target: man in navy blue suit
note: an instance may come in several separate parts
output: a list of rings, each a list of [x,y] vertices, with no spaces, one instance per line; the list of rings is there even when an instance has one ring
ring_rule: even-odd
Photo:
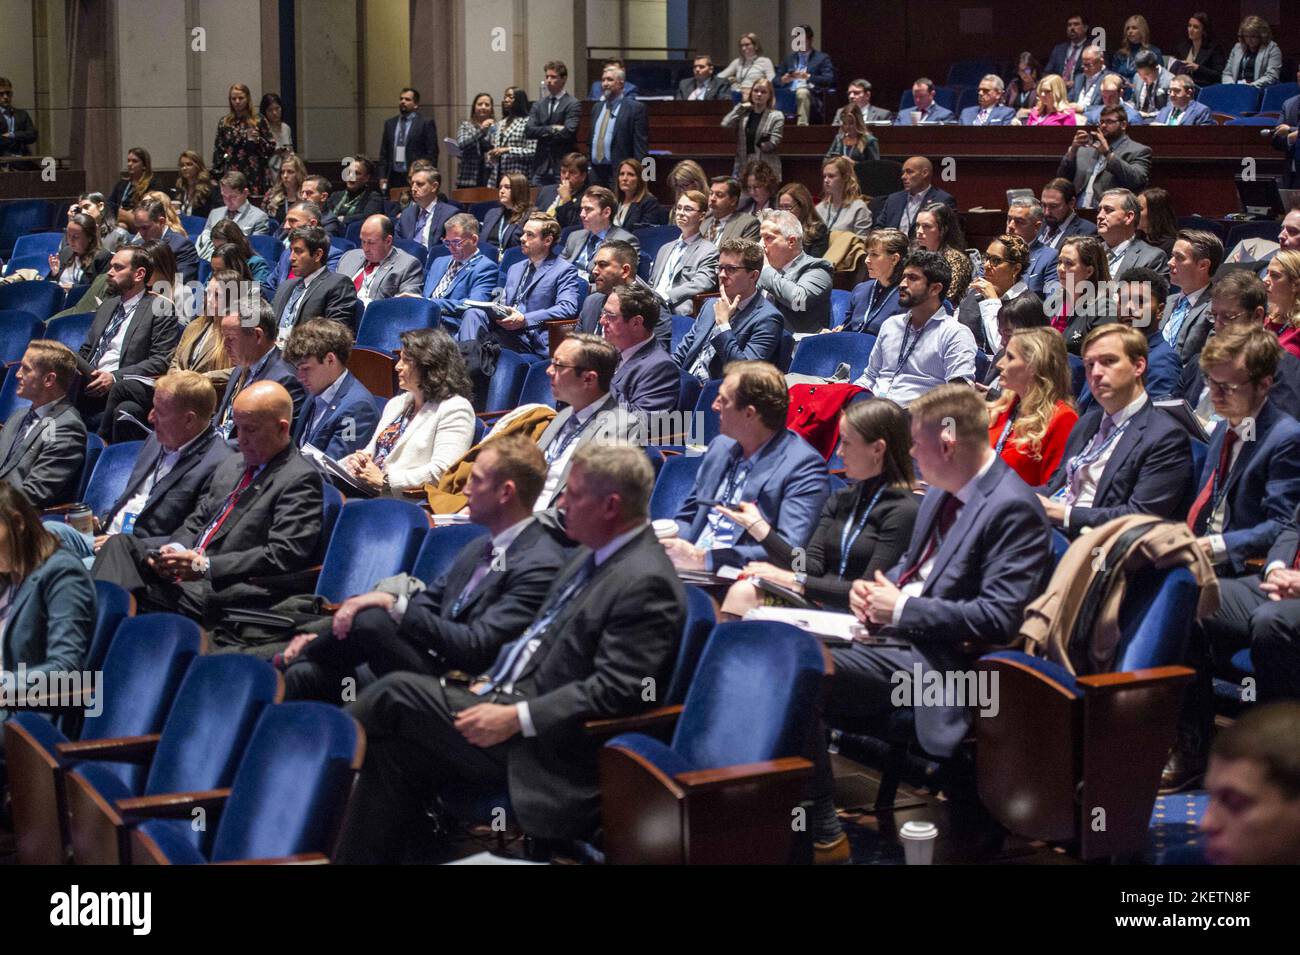
[[[175,256],[177,269],[183,282],[188,283],[198,279],[199,257],[194,245],[185,233],[172,230],[167,226],[165,210],[162,201],[146,199],[137,204],[133,212],[137,236],[135,244],[151,241],[162,241],[171,248]]]
[[[441,174],[436,168],[428,169],[421,168],[410,173],[410,189],[412,201],[400,214],[394,227],[398,238],[414,241],[427,248],[442,241],[445,223],[461,209],[440,197]]]
[[[1139,330],[1146,336],[1148,344],[1147,366],[1144,378],[1144,386],[1148,395],[1155,399],[1178,395],[1183,366],[1176,351],[1164,338],[1159,329],[1159,317],[1163,311],[1169,294],[1169,286],[1165,280],[1149,269],[1134,268],[1128,270],[1118,277],[1117,320]],[[1096,404],[1086,380],[1078,401],[1079,414],[1084,414]]]
[[[791,42],[792,52],[784,58],[776,71],[776,86],[793,88],[796,98],[797,125],[809,125],[815,96],[835,86],[835,70],[829,54],[811,47],[814,35],[811,25],[803,24],[791,29]]]
[[[1085,46],[1088,42],[1089,26],[1083,15],[1075,13],[1068,17],[1066,26],[1067,40],[1056,45],[1046,63],[1043,75],[1061,75],[1068,87],[1076,74],[1082,71]]]
[[[755,503],[772,532],[797,548],[805,545],[813,533],[830,490],[824,458],[797,434],[786,427],[789,395],[783,374],[767,362],[741,361],[729,365],[713,406],[719,415],[720,435],[712,440],[700,464],[693,487],[676,516],[679,536],[662,541],[669,557],[679,570],[715,570],[724,566],[743,567],[746,563],[768,559],[764,548],[739,510],[723,511],[717,505],[733,509],[740,501]]]
[[[1044,223],[1039,236],[1040,241],[1059,252],[1061,243],[1072,235],[1095,235],[1097,230],[1093,223],[1077,215],[1076,208],[1076,189],[1070,180],[1058,177],[1049,181],[1040,191],[1040,200],[1044,216]]]
[[[1059,251],[1039,239],[1044,219],[1044,211],[1040,203],[1031,197],[1018,196],[1008,203],[1007,232],[1016,235],[1026,242],[1029,249],[1029,261],[1021,277],[1028,289],[1041,297],[1045,295],[1045,287],[1049,279],[1055,275]]]
[[[739,360],[775,362],[778,356],[783,332],[783,321],[779,310],[758,293],[757,285],[764,262],[763,248],[757,243],[742,239],[724,241],[720,247],[719,260],[720,297],[707,300],[694,324],[673,352],[673,359],[677,365],[702,381],[721,378],[727,363]]]
[[[668,353],[653,340],[660,313],[660,304],[653,291],[647,287],[633,284],[615,286],[606,299],[600,317],[604,336],[620,353],[620,361],[611,382],[611,390],[624,408],[646,414],[670,411],[677,407],[681,379],[679,368]]]
[[[901,175],[903,190],[889,194],[883,203],[880,216],[874,223],[876,227],[896,228],[910,236],[914,230],[916,217],[925,206],[935,202],[946,204],[955,211],[957,207],[954,197],[943,190],[932,186],[933,166],[928,158],[914,155],[904,162]]]
[[[957,118],[950,110],[934,102],[935,83],[929,77],[921,77],[916,80],[912,87],[914,105],[909,109],[901,109],[894,120],[894,125],[914,125],[913,113],[919,113],[917,124],[957,124]]]
[[[464,311],[458,335],[459,340],[468,341],[493,338],[502,346],[518,352],[545,357],[548,353],[548,343],[543,323],[549,320],[574,318],[579,310],[579,276],[572,263],[560,257],[554,249],[560,235],[560,226],[553,218],[539,214],[525,221],[520,244],[525,258],[509,268],[499,306],[506,311],[503,315],[491,317],[481,308],[469,308]]]
[[[888,573],[855,581],[850,594],[850,609],[873,632],[896,638],[897,647],[876,647],[858,643],[831,649],[834,671],[825,708],[825,723],[837,726],[878,717],[921,697],[916,680],[972,668],[980,651],[1008,643],[1016,634],[1028,603],[1042,591],[1051,567],[1048,522],[1032,490],[991,449],[988,438],[988,414],[982,398],[967,385],[944,384],[911,402],[909,409],[913,456],[928,485],[906,553]],[[916,733],[922,748],[937,756],[951,755],[967,732],[976,700],[945,699],[934,705],[914,706]],[[847,861],[847,845],[833,806],[831,763],[818,733],[815,746],[814,835],[818,862]]]
[[[386,196],[390,186],[399,187],[407,184],[407,170],[416,160],[425,159],[436,165],[439,157],[439,140],[436,123],[432,117],[423,117],[419,111],[420,96],[417,90],[408,87],[401,90],[399,97],[399,114],[385,121],[381,144],[379,163],[379,190]]]
[[[296,326],[283,352],[285,362],[295,368],[297,377],[307,393],[301,425],[296,432],[296,446],[310,445],[337,461],[368,444],[378,422],[379,412],[373,396],[359,380],[346,369],[354,338],[343,323],[327,319],[313,319]]]
[[[1008,126],[1016,117],[1016,112],[1013,108],[1000,104],[1005,88],[1003,80],[995,74],[988,74],[980,80],[977,91],[978,105],[965,108],[961,113],[960,120],[962,126]]]
[[[620,67],[609,66],[603,72],[601,81],[603,97],[592,110],[590,150],[591,164],[589,173],[592,183],[614,188],[614,171],[624,159],[631,158],[641,162],[649,153],[647,110],[644,105],[625,93],[625,71]]]
[[[1283,102],[1281,110],[1281,122],[1273,128],[1272,139],[1273,148],[1286,154],[1286,162],[1283,185],[1288,188],[1295,188],[1295,184],[1300,180],[1300,168],[1297,163],[1297,142],[1300,138],[1300,96],[1294,96]],[[1297,80],[1300,81],[1300,70],[1297,70]]]
[[[1167,519],[1181,519],[1193,498],[1192,463],[1189,434],[1175,418],[1153,404],[1143,385],[1148,353],[1147,335],[1123,323],[1110,323],[1093,328],[1080,346],[1088,384],[1098,404],[1080,418],[1071,431],[1061,464],[1039,497],[1050,520],[1072,536],[1121,516],[1144,513]]]
[[[458,326],[467,301],[489,301],[500,282],[500,274],[497,263],[479,250],[479,223],[471,213],[458,213],[447,220],[443,240],[451,254],[432,260],[427,267],[424,295],[441,311],[442,318]]]

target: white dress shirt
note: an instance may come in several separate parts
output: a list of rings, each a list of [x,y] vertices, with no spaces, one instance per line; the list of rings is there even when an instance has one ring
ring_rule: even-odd
[[[977,346],[973,335],[967,327],[940,307],[919,330],[912,326],[910,312],[897,313],[885,320],[864,372],[855,383],[872,391],[875,396],[888,398],[902,405],[937,386],[958,378],[974,379]]]
[[[549,467],[543,490],[535,505],[535,512],[546,510],[556,493],[568,463],[580,442],[580,437],[575,437]],[[588,422],[603,402],[603,398],[594,401],[574,413],[573,418],[577,420],[577,428],[579,435],[585,430]]]
[[[121,353],[126,336],[134,321],[137,308],[144,295],[143,289],[130,299],[124,299],[121,304],[126,313],[126,317],[116,334],[110,341],[98,363],[97,370],[112,372],[117,372],[120,366]]]
[[[1080,472],[1080,483],[1074,503],[1065,507],[1063,526],[1069,530],[1072,506],[1091,507],[1094,501],[1098,485],[1110,459],[1120,442],[1120,437],[1115,437],[1100,455]],[[1150,399],[1145,390],[1127,406],[1111,416],[1116,431],[1122,427],[1145,406]],[[1067,484],[1063,490],[1068,489],[1068,479]]]

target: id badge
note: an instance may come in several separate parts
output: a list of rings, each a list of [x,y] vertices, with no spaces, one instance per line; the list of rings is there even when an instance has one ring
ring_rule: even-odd
[[[405,159],[406,149],[404,144],[394,146],[394,162],[398,164],[405,164],[406,158]]]
[[[121,530],[122,534],[128,535],[132,534],[133,530],[138,514],[134,512],[127,512],[124,517]]]

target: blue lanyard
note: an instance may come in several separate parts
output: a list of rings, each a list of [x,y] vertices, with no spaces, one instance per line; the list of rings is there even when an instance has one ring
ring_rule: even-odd
[[[904,323],[902,345],[900,349],[900,356],[896,368],[892,377],[896,378],[918,345],[921,338],[928,329],[931,323],[929,321],[918,330],[915,337],[911,339],[909,345],[909,339],[912,328],[910,317]]]
[[[846,521],[841,536],[839,575],[841,579],[845,577],[849,555],[853,545],[859,537],[886,485],[882,483],[873,496],[856,524]]]
[[[1115,428],[1105,441],[1097,448],[1074,457],[1067,464],[1067,480],[1062,490],[1068,493],[1073,488],[1076,476],[1080,470],[1094,463],[1111,445],[1115,443],[1133,419],[1130,418],[1121,425]]]
[[[1019,407],[1018,402],[1011,410],[1007,421],[997,442],[994,450],[996,455],[1001,456],[1004,447],[1012,431]]]

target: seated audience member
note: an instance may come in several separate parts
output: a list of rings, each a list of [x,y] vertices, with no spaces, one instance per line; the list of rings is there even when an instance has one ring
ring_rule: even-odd
[[[296,228],[320,226],[321,208],[315,201],[301,200],[290,204],[282,227],[278,236],[282,249],[276,266],[266,280],[262,283],[268,294],[268,298],[272,298],[280,285],[297,276],[292,270],[291,235]],[[326,262],[326,268],[332,272],[338,270],[338,265],[344,253],[342,245],[331,243]]]
[[[292,445],[292,401],[288,392],[275,381],[259,381],[242,390],[233,403],[240,451],[215,468],[205,494],[177,531],[148,538],[123,533],[109,537],[100,548],[93,569],[94,578],[118,584],[135,595],[142,612],[176,611],[212,627],[229,607],[269,606],[288,594],[277,589],[274,578],[304,570],[319,547],[324,493],[320,476]],[[149,556],[155,548],[162,550],[160,556]]]
[[[329,271],[326,266],[330,245],[330,237],[320,227],[303,227],[290,234],[290,257],[294,278],[282,284],[277,290],[271,307],[276,323],[274,343],[282,348],[297,324],[311,318],[323,317],[342,322],[352,328],[356,323],[357,284],[351,276]]]
[[[1076,126],[1074,109],[1068,99],[1068,94],[1063,79],[1058,75],[1046,75],[1039,81],[1037,101],[1022,122],[1027,126]]]
[[[722,242],[719,255],[720,297],[707,299],[694,324],[673,352],[673,359],[679,366],[702,381],[721,378],[726,365],[734,361],[747,360],[774,363],[778,357],[783,331],[782,313],[759,292],[758,284],[764,263],[763,249],[756,243],[741,239]]]
[[[830,300],[833,281],[833,269],[827,260],[808,255],[802,251],[802,227],[793,213],[769,209],[760,215],[760,233],[764,249],[764,264],[759,277],[758,289],[781,313],[786,331],[805,334],[824,330],[830,325]]]
[[[311,445],[331,458],[339,460],[365,446],[375,431],[379,417],[372,393],[346,368],[353,343],[353,335],[345,325],[328,319],[312,319],[298,324],[283,350],[283,361],[296,369],[297,378],[307,394],[302,422],[296,433],[296,445],[300,448]]]
[[[622,408],[610,388],[620,356],[613,342],[587,333],[574,333],[561,342],[549,363],[547,372],[556,402],[565,406],[554,417],[538,439],[538,446],[543,453],[547,468],[545,482],[535,505],[536,512],[555,507],[567,482],[570,468],[578,451],[591,443],[631,443],[639,436],[638,418]]]
[[[1042,490],[1049,496],[1039,496],[1049,519],[1072,536],[1122,516],[1145,513],[1166,519],[1180,519],[1192,501],[1192,461],[1188,433],[1176,419],[1153,404],[1144,387],[1148,347],[1146,334],[1125,324],[1111,323],[1090,332],[1082,346],[1088,384],[1098,405],[1081,417],[1071,432],[1061,466]]]
[[[914,227],[914,248],[918,251],[927,251],[939,253],[949,267],[952,278],[946,297],[951,301],[960,302],[965,296],[973,275],[972,261],[965,250],[966,242],[957,213],[948,207],[936,202],[925,207],[917,215]]]
[[[898,671],[912,676],[916,670],[937,672],[970,669],[983,647],[1006,644],[1018,631],[1026,605],[1039,594],[1051,570],[1048,525],[1032,491],[988,446],[988,415],[982,399],[966,385],[941,386],[918,400],[909,408],[913,458],[928,484],[906,552],[890,571],[855,581],[850,594],[850,609],[875,632],[896,636],[901,647],[875,647],[860,643],[830,649],[834,670],[823,719],[829,726],[889,714]],[[824,745],[816,745],[813,838],[818,862],[843,860],[848,853],[844,835],[834,810],[831,764]],[[942,757],[952,753],[969,731],[973,710],[952,705],[915,707],[916,736],[925,751]]]
[[[499,305],[506,310],[506,315],[490,317],[481,308],[468,308],[463,312],[457,339],[463,342],[490,338],[502,346],[515,351],[544,357],[549,351],[543,324],[548,320],[574,318],[579,310],[579,274],[573,264],[560,256],[555,248],[561,232],[558,221],[538,213],[526,221],[520,244],[526,258],[508,268]]]
[[[843,110],[855,108],[860,112],[865,123],[885,124],[892,122],[893,114],[889,111],[871,104],[872,85],[867,79],[855,79],[848,84],[846,93],[849,103],[838,110],[831,122],[832,126],[839,126],[842,121]]]
[[[81,475],[86,451],[86,428],[67,394],[77,370],[76,356],[62,344],[51,340],[36,339],[28,343],[16,373],[18,399],[30,402],[30,407],[13,410],[0,433],[0,480],[20,490],[34,506],[41,509],[72,501]]]
[[[1183,365],[1193,362],[1202,349],[1212,329],[1210,281],[1224,258],[1223,242],[1214,233],[1202,230],[1179,230],[1169,261],[1170,282],[1180,290],[1168,303],[1161,320],[1161,333],[1167,343],[1175,349]]]
[[[622,285],[637,285],[654,295],[653,289],[640,281],[636,274],[638,258],[637,251],[628,243],[615,239],[601,244],[591,262],[590,285],[591,291],[586,298],[579,313],[577,330],[602,337],[606,332],[601,318],[607,297],[615,287]],[[672,315],[656,296],[654,313],[649,326],[661,350],[666,353],[670,351],[672,335]],[[707,242],[703,245],[712,248]]]
[[[659,225],[664,221],[665,213],[657,198],[648,192],[641,161],[630,157],[619,162],[616,174],[616,187],[617,209],[611,222],[614,226],[630,231],[641,225]]]
[[[78,212],[91,216],[98,223],[101,247],[111,253],[120,247],[129,243],[132,237],[130,232],[116,222],[115,214],[106,208],[107,201],[103,194],[98,192],[89,192],[81,195],[77,201],[69,206],[68,219]],[[66,242],[59,249],[61,255]]]
[[[1158,56],[1151,51],[1143,51],[1136,56],[1134,61],[1135,67],[1133,102],[1144,121],[1154,118],[1165,106],[1169,99],[1172,74],[1166,69]]]
[[[383,197],[376,187],[377,168],[374,162],[363,156],[355,156],[353,162],[344,174],[345,189],[335,192],[323,210],[322,228],[331,236],[344,237],[350,224],[384,213]]]
[[[1223,83],[1244,84],[1262,88],[1279,83],[1282,65],[1282,54],[1279,46],[1273,39],[1269,22],[1262,17],[1251,15],[1242,19],[1238,32],[1238,41],[1230,51],[1221,79]]]
[[[199,258],[194,245],[184,231],[170,228],[167,221],[167,208],[162,201],[146,197],[132,211],[137,238],[133,244],[142,244],[147,241],[165,242],[173,251],[180,276],[185,283],[197,280]]]
[[[738,206],[741,195],[741,183],[731,176],[717,176],[710,180],[708,203],[709,211],[702,221],[700,229],[704,237],[720,249],[724,242],[741,239],[757,242],[759,238],[759,223],[754,215],[738,211]]]
[[[1017,55],[1015,73],[1008,82],[1003,101],[1006,105],[1016,110],[1018,116],[1023,118],[1036,103],[1038,84],[1043,74],[1040,63],[1030,51],[1024,51]]]
[[[232,257],[232,250],[246,266],[252,278],[261,283],[269,282],[272,270],[270,264],[253,250],[245,235],[234,221],[228,219],[217,223],[212,227],[211,236],[214,247],[209,259],[214,271],[229,267],[238,268]],[[222,262],[216,261],[220,255]]]
[[[1084,50],[1080,58],[1080,73],[1075,76],[1072,81],[1066,76],[1067,82],[1072,82],[1069,98],[1079,111],[1086,112],[1105,104],[1102,83],[1107,78],[1113,76],[1119,78],[1121,91],[1123,86],[1123,78],[1106,70],[1105,51],[1099,46],[1089,44]]]
[[[424,284],[424,268],[419,260],[394,244],[393,222],[386,214],[368,217],[363,223],[360,232],[360,248],[350,250],[342,255],[337,268],[337,274],[351,279],[357,298],[364,304],[401,295],[420,295]]]
[[[195,243],[196,251],[201,258],[210,259],[215,246],[212,235],[213,227],[219,222],[229,219],[239,226],[244,235],[271,235],[270,218],[249,200],[250,186],[243,172],[233,171],[223,176],[220,182],[222,205],[214,208],[208,216],[204,229]]]
[[[178,371],[159,377],[149,421],[154,430],[143,443],[122,492],[104,513],[95,515],[95,534],[83,534],[64,522],[49,521],[49,527],[70,551],[90,563],[109,537],[123,533],[142,538],[168,537],[178,530],[197,507],[216,468],[234,453],[212,427],[211,420],[218,399],[211,382],[195,371]]]
[[[1069,435],[1079,416],[1071,396],[1071,378],[1067,354],[1060,336],[1049,327],[1023,328],[1012,332],[997,363],[1002,389],[1000,398],[989,406],[989,441],[996,454],[1029,485],[1035,487],[1046,483],[1060,465]]]
[[[133,147],[127,150],[126,165],[126,175],[113,186],[107,201],[107,210],[110,217],[116,220],[118,225],[129,229],[132,225],[131,212],[135,206],[154,185],[151,155],[148,150],[141,147]],[[8,117],[5,115],[5,127],[8,128]]]
[[[1232,327],[1210,339],[1199,359],[1219,421],[1212,434],[1207,456],[1197,483],[1199,491],[1188,514],[1188,523],[1222,576],[1242,576],[1248,572],[1247,561],[1264,556],[1300,506],[1300,424],[1268,400],[1281,356],[1275,339],[1263,327],[1242,325]]]
[[[957,124],[957,117],[949,110],[934,102],[935,84],[929,77],[920,77],[912,84],[913,104],[910,108],[901,109],[894,120],[893,125],[948,124]]]
[[[1080,208],[1093,209],[1105,193],[1113,189],[1126,189],[1133,193],[1139,192],[1147,186],[1150,174],[1151,148],[1135,142],[1127,136],[1128,119],[1123,106],[1104,106],[1098,117],[1097,129],[1085,128],[1076,133],[1069,148],[1058,166],[1057,175],[1073,182]]]
[[[1129,16],[1125,22],[1123,32],[1123,41],[1111,56],[1111,67],[1130,84],[1136,79],[1136,59],[1146,52],[1151,52],[1159,63],[1163,59],[1160,49],[1150,44],[1150,29],[1144,17],[1140,15]]]
[[[1044,220],[1044,211],[1039,202],[1031,197],[1016,197],[1008,203],[1006,231],[1019,237],[1027,246],[1028,260],[1020,276],[1027,289],[1043,297],[1048,280],[1055,272],[1058,250],[1039,239]]]
[[[795,546],[776,533],[754,503],[743,499],[734,507],[719,506],[722,513],[764,546],[764,559],[745,564],[741,579],[729,589],[721,612],[741,619],[749,609],[763,605],[765,594],[756,581],[764,580],[794,591],[816,605],[847,612],[852,581],[890,569],[905,552],[920,503],[912,488],[914,478],[906,413],[894,403],[883,399],[869,399],[848,405],[840,417],[840,453],[850,485],[833,494],[824,506],[817,526],[805,549],[797,570],[794,565]]]
[[[829,232],[825,223],[815,210],[813,198],[806,187],[797,182],[784,185],[777,194],[777,208],[794,214],[800,221],[804,231],[804,249],[809,255],[824,256],[829,249]]]
[[[519,246],[523,225],[534,211],[530,198],[531,190],[526,176],[520,173],[509,173],[501,176],[498,188],[498,205],[488,211],[483,221],[481,232],[498,251],[498,261],[507,249]]]
[[[680,569],[714,571],[724,566],[742,567],[766,556],[763,546],[750,532],[752,522],[726,515],[720,506],[736,507],[742,501],[753,502],[771,530],[794,547],[806,547],[830,492],[824,458],[786,425],[789,396],[783,375],[767,362],[743,361],[729,364],[713,407],[720,415],[720,434],[712,440],[700,464],[693,487],[676,515],[678,534],[662,543],[674,565]]]
[[[776,70],[776,82],[779,87],[793,89],[795,95],[797,124],[803,126],[809,124],[815,105],[817,114],[821,115],[821,106],[813,101],[815,97],[835,87],[835,69],[829,55],[812,47],[813,29],[809,24],[800,24],[791,36],[800,36],[804,42],[799,49],[793,49],[782,61]]]
[[[1149,269],[1133,268],[1119,275],[1118,282],[1117,321],[1142,331],[1148,340],[1147,370],[1144,379],[1144,385],[1148,394],[1155,398],[1164,398],[1176,393],[1182,372],[1182,364],[1176,352],[1159,332],[1159,317],[1165,310],[1169,293],[1169,286],[1166,280]],[[1080,410],[1084,411],[1088,406],[1081,395]],[[1085,394],[1090,400],[1091,396],[1085,383]]]
[[[196,299],[190,295],[186,283],[180,280],[171,248],[162,242],[148,241],[139,246],[144,252],[149,262],[149,277],[147,281],[147,287],[170,302],[179,323],[188,323],[199,308]]]
[[[905,258],[899,284],[898,303],[902,311],[885,319],[865,370],[856,383],[871,391],[876,397],[889,398],[902,406],[942,384],[960,379],[974,380],[976,344],[970,330],[947,311],[943,304],[951,278],[950,269],[942,257],[932,252],[916,251]]]
[[[343,458],[340,463],[352,473],[355,483],[375,495],[401,496],[404,491],[436,483],[444,470],[468,451],[474,440],[474,411],[467,397],[472,389],[465,361],[453,340],[440,328],[403,331],[396,371],[402,392],[390,399],[381,414],[374,433],[364,448]]]
[[[59,539],[44,526],[35,507],[17,488],[0,483],[0,572],[4,593],[4,655],[0,671],[0,722],[10,714],[5,709],[18,701],[29,689],[41,696],[49,690],[47,679],[84,671],[96,620],[96,597],[93,584],[81,562],[59,545]]]
[[[675,98],[680,101],[709,101],[729,98],[730,88],[726,80],[714,76],[714,65],[709,55],[703,54],[693,59],[693,75],[680,81]]]
[[[1074,13],[1067,17],[1066,28],[1066,41],[1057,44],[1049,57],[1045,68],[1047,73],[1057,73],[1069,80],[1082,70],[1083,53],[1088,49],[1089,27],[1087,20],[1080,14]]]
[[[537,210],[555,218],[562,228],[567,228],[579,222],[580,200],[590,183],[588,178],[589,160],[583,153],[573,152],[564,156],[561,162],[559,183],[544,186],[537,192],[536,203]]]
[[[1097,212],[1097,235],[1104,243],[1110,275],[1117,276],[1133,268],[1151,269],[1168,280],[1169,266],[1166,253],[1137,236],[1140,208],[1136,195],[1124,189],[1114,189],[1103,193]]]
[[[963,109],[960,115],[960,124],[966,126],[1009,126],[1016,117],[1016,111],[1010,107],[1001,104],[1005,91],[1005,84],[997,74],[987,74],[979,81],[977,92],[977,104]]]
[[[825,160],[841,157],[853,163],[865,160],[879,160],[880,156],[878,139],[868,131],[861,113],[857,110],[851,109],[841,112],[837,131],[826,153]]]
[[[1264,279],[1268,292],[1268,319],[1266,325],[1277,337],[1282,348],[1292,355],[1300,358],[1300,251],[1281,249],[1267,264]]]
[[[600,315],[604,336],[620,353],[620,360],[611,383],[611,390],[622,406],[632,411],[646,414],[671,411],[677,407],[681,381],[678,367],[668,352],[654,341],[654,331],[658,321],[660,305],[653,292],[645,286],[624,284],[616,287],[609,293]]]
[[[680,232],[679,239],[664,244],[657,253],[651,272],[649,284],[674,314],[694,315],[694,296],[716,291],[718,287],[718,247],[703,237],[700,230],[708,200],[703,192],[688,190],[678,197],[674,213],[675,222]]]
[[[1139,207],[1138,237],[1160,250],[1167,257],[1172,254],[1173,245],[1176,240],[1178,231],[1177,220],[1171,198],[1167,190],[1160,187],[1149,187],[1136,197]]]
[[[302,419],[306,394],[292,366],[285,362],[276,341],[277,322],[272,308],[259,298],[241,298],[223,302],[227,311],[220,316],[218,327],[229,359],[235,362],[213,420],[215,426],[225,439],[233,439],[237,434],[238,420],[235,414],[235,401],[242,391],[255,383],[266,380],[278,383],[291,396],[294,434]]]
[[[1175,72],[1185,74],[1197,85],[1209,85],[1220,83],[1226,58],[1215,39],[1208,14],[1194,12],[1189,18],[1186,30],[1187,38],[1175,47],[1175,61],[1170,65]]]
[[[338,702],[343,681],[364,663],[379,677],[395,672],[439,675],[446,671],[479,672],[490,667],[500,648],[523,633],[534,618],[552,584],[571,554],[550,528],[533,516],[533,507],[545,479],[545,462],[537,446],[523,435],[508,435],[487,444],[475,460],[465,491],[469,521],[490,531],[490,539],[472,541],[462,549],[444,575],[426,587],[407,575],[387,579],[381,589],[348,598],[333,616],[326,632],[299,634],[284,652],[286,698]]]
[[[647,512],[654,471],[640,448],[591,445],[579,451],[564,496],[567,533],[584,547],[557,575],[533,622],[517,638],[502,646],[492,667],[467,688],[421,673],[390,673],[364,689],[350,710],[366,730],[367,756],[344,823],[337,858],[342,863],[400,862],[413,830],[424,818],[426,801],[446,785],[459,781],[508,790],[513,812],[524,831],[538,839],[590,838],[599,824],[598,739],[583,736],[585,721],[636,714],[652,705],[643,698],[644,679],[668,680],[676,656],[684,617],[684,593],[649,524]]]
[[[931,185],[933,166],[927,158],[915,155],[904,162],[901,175],[904,188],[887,196],[881,208],[880,216],[873,222],[877,227],[895,228],[911,236],[918,215],[925,207],[933,203],[942,203],[956,210],[956,200],[948,193]]]
[[[458,325],[467,301],[489,301],[501,277],[496,262],[480,250],[479,222],[469,213],[457,213],[446,221],[443,241],[451,254],[433,260],[429,263],[424,285],[426,295],[440,311],[443,319]]]
[[[865,237],[872,225],[872,214],[861,194],[853,163],[841,155],[824,160],[822,169],[823,199],[815,208],[816,213],[825,223],[829,231],[847,231]]]
[[[693,160],[685,159],[675,163],[669,173],[668,180],[669,189],[674,198],[679,198],[685,191],[694,190],[706,195],[710,192],[710,182],[703,169],[699,164]]]
[[[998,314],[1003,304],[1030,292],[1021,276],[1029,258],[1026,243],[1018,235],[1006,234],[990,242],[983,259],[983,277],[972,280],[969,289],[958,305],[957,317],[972,333],[980,350],[987,355],[994,355],[998,349]]]
[[[97,310],[78,353],[77,367],[85,380],[77,404],[87,426],[98,430],[104,438],[111,436],[114,422],[104,414],[110,389],[127,376],[153,378],[166,372],[179,339],[180,330],[170,298],[149,291],[147,284],[150,273],[149,258],[142,248],[132,247],[115,252],[110,264],[106,298]],[[149,391],[147,387],[138,390],[135,397],[147,407]]]
[[[777,209],[777,194],[781,187],[780,179],[770,165],[756,159],[750,161],[741,172],[739,179],[744,188],[744,193],[738,206],[739,211],[757,216],[763,209]],[[705,179],[704,189],[698,191],[705,195],[707,204],[708,183]]]
[[[845,324],[832,330],[879,335],[884,320],[903,309],[898,300],[904,261],[909,251],[909,242],[906,235],[895,229],[874,229],[866,238],[868,279],[853,289],[848,317]]]
[[[987,400],[995,401],[1001,396],[999,363],[1004,356],[1011,336],[1015,330],[1044,327],[1049,325],[1042,300],[1035,295],[1027,294],[1000,305],[997,317],[997,329],[999,348],[985,372],[983,379],[975,383],[978,390],[983,392]]]
[[[460,211],[454,204],[440,196],[441,174],[437,167],[413,171],[410,175],[410,187],[411,201],[402,212],[395,224],[395,232],[398,238],[417,242],[426,249],[442,241],[445,227],[448,220]]]
[[[1063,336],[1068,352],[1079,355],[1083,340],[1097,326],[1114,320],[1114,308],[1109,292],[1111,274],[1108,266],[1104,245],[1097,237],[1076,235],[1063,240],[1059,251],[1055,281],[1048,281],[1045,306],[1051,316],[1051,324]]]
[[[203,304],[198,313],[184,328],[168,369],[168,374],[180,371],[194,371],[203,375],[213,386],[219,396],[223,393],[229,380],[233,361],[226,353],[220,326],[220,317],[229,311],[223,302],[223,296],[238,296],[242,293],[239,287],[240,278],[232,271],[213,272],[204,291]],[[249,288],[242,291],[250,297],[258,293]],[[138,417],[128,403],[125,409]],[[110,390],[110,401],[114,396]]]
[[[574,231],[567,239],[561,255],[575,265],[581,277],[586,278],[595,250],[601,243],[610,239],[620,239],[639,249],[638,240],[630,232],[610,224],[617,204],[613,191],[599,186],[591,186],[582,196],[580,218],[584,229]]]
[[[1192,79],[1185,75],[1176,75],[1170,81],[1168,92],[1168,101],[1164,107],[1160,109],[1152,121],[1150,125],[1172,126],[1215,125],[1211,110],[1203,104],[1195,101],[1196,87]]]
[[[1144,125],[1144,117],[1128,102],[1124,100],[1125,81],[1118,74],[1109,73],[1100,82],[1100,102],[1087,108],[1076,120],[1076,125],[1098,126],[1100,122],[1102,110],[1112,106],[1123,110],[1129,125]]]
[[[65,288],[92,283],[97,276],[106,272],[112,253],[101,247],[98,221],[87,215],[79,212],[69,218],[64,233],[64,244],[60,250],[48,257],[49,272],[47,278]]]
[[[1096,228],[1093,223],[1078,216],[1075,210],[1076,192],[1072,183],[1065,178],[1055,178],[1047,183],[1040,192],[1044,223],[1039,238],[1046,245],[1059,251],[1061,244],[1065,239],[1075,235],[1096,235]]]

